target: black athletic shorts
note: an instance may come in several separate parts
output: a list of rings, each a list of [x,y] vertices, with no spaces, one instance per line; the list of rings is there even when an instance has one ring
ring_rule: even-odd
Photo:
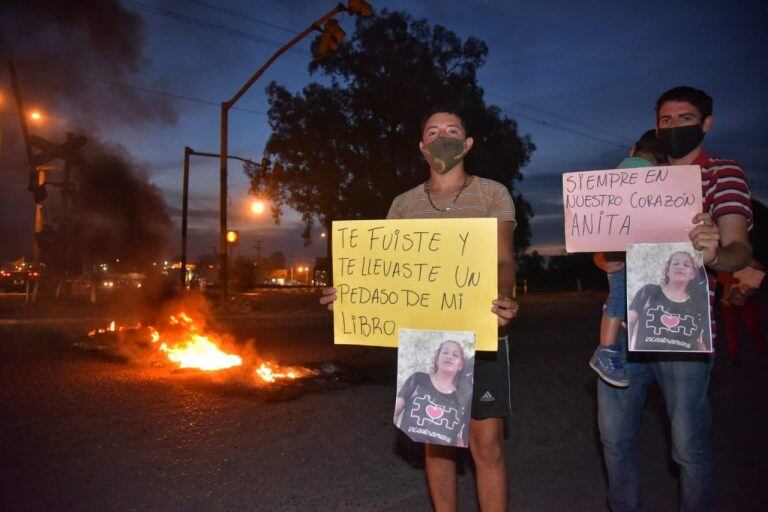
[[[474,366],[473,392],[471,417],[474,419],[501,418],[507,417],[511,412],[511,392],[508,341],[508,336],[499,338],[497,352],[477,352],[475,357]]]

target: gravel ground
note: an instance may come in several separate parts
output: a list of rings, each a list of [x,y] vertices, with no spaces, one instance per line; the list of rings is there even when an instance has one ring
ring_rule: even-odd
[[[221,318],[241,342],[253,343],[261,356],[293,364],[333,360],[355,367],[363,382],[339,389],[304,394],[287,401],[236,385],[215,383],[192,374],[144,367],[74,350],[71,345],[93,322],[125,308],[95,308],[42,305],[46,314],[18,308],[11,298],[0,298],[0,474],[0,509],[12,511],[61,510],[329,510],[430,510],[418,447],[402,441],[391,424],[396,357],[395,350],[331,345],[331,320],[314,308],[314,292],[294,292],[290,295],[267,291],[258,296],[257,314],[230,314]],[[600,294],[528,295],[512,335],[512,358],[514,414],[508,423],[506,448],[512,509],[522,511],[605,510],[605,483],[595,423],[595,377],[587,365],[599,318]],[[717,363],[711,389],[721,511],[765,510],[768,498],[765,482],[768,466],[768,413],[764,404],[768,378],[765,361],[755,359],[745,346],[746,363],[740,369]],[[644,415],[641,439],[647,510],[675,511],[677,491],[662,403],[657,392],[652,392]],[[465,461],[460,479],[460,510],[476,510],[471,463]]]

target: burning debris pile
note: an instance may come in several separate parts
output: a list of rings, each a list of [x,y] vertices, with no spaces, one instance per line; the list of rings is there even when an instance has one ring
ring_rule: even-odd
[[[212,371],[225,369],[243,365],[243,360],[239,355],[225,353],[220,347],[221,343],[217,336],[203,332],[203,329],[184,312],[177,314],[169,316],[169,326],[162,333],[153,327],[149,327],[152,343],[157,345],[159,350],[164,353],[171,362],[177,364],[179,368],[194,368],[205,371]]]
[[[216,380],[249,387],[271,388],[300,383],[305,389],[334,388],[349,384],[353,375],[334,363],[324,363],[313,367],[280,365],[275,362],[263,360],[252,352],[237,346],[230,336],[218,333],[206,327],[204,318],[195,319],[184,311],[180,311],[154,326],[140,324],[120,325],[113,321],[106,327],[91,330],[84,339],[75,344],[77,348],[101,353],[136,363],[158,367],[167,367],[177,372],[184,371],[216,376]]]

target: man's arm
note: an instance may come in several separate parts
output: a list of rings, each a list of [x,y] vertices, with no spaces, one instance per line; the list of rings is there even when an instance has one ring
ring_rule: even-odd
[[[729,214],[720,216],[715,224],[710,213],[701,213],[694,216],[693,223],[701,223],[690,232],[690,238],[695,249],[703,251],[705,265],[712,270],[730,272],[737,271],[748,266],[751,260],[751,247],[748,236],[748,222],[746,217],[738,214]]]
[[[499,295],[503,297],[511,297],[515,283],[516,273],[514,257],[514,236],[515,222],[498,222],[498,287]]]
[[[500,336],[504,334],[502,327],[506,326],[517,314],[518,308],[518,304],[514,301],[510,299],[515,282],[515,270],[513,240],[515,223],[510,221],[498,223],[497,239],[498,249],[498,288],[499,298],[493,301],[492,310],[498,316],[499,332]]]

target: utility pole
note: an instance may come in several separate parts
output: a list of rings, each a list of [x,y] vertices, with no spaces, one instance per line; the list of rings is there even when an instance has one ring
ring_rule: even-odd
[[[254,245],[256,252],[256,260],[257,264],[260,264],[261,260],[261,252],[263,240],[259,239],[256,239]]]
[[[182,215],[181,238],[181,260],[180,279],[182,290],[186,288],[187,284],[187,230],[188,208],[189,171],[189,165],[190,155],[192,151],[191,147],[185,146],[184,153],[183,180]]]
[[[314,30],[322,31],[323,35],[318,49],[335,49],[339,40],[344,37],[344,33],[332,19],[338,12],[349,12],[356,15],[367,16],[372,14],[372,7],[363,0],[349,0],[346,7],[341,3],[315,22],[282,47],[260,68],[253,75],[230,100],[221,103],[220,150],[220,275],[222,297],[225,301],[228,296],[228,262],[227,253],[228,249],[226,236],[227,232],[227,216],[228,170],[227,165],[228,143],[228,117],[229,111],[277,58]],[[319,59],[328,51],[318,54]]]
[[[72,164],[70,159],[65,160],[64,173],[64,180],[62,186],[62,204],[67,212],[71,202],[72,187],[71,170]],[[73,145],[75,137],[73,133],[69,132],[68,131],[66,143],[68,145]]]

